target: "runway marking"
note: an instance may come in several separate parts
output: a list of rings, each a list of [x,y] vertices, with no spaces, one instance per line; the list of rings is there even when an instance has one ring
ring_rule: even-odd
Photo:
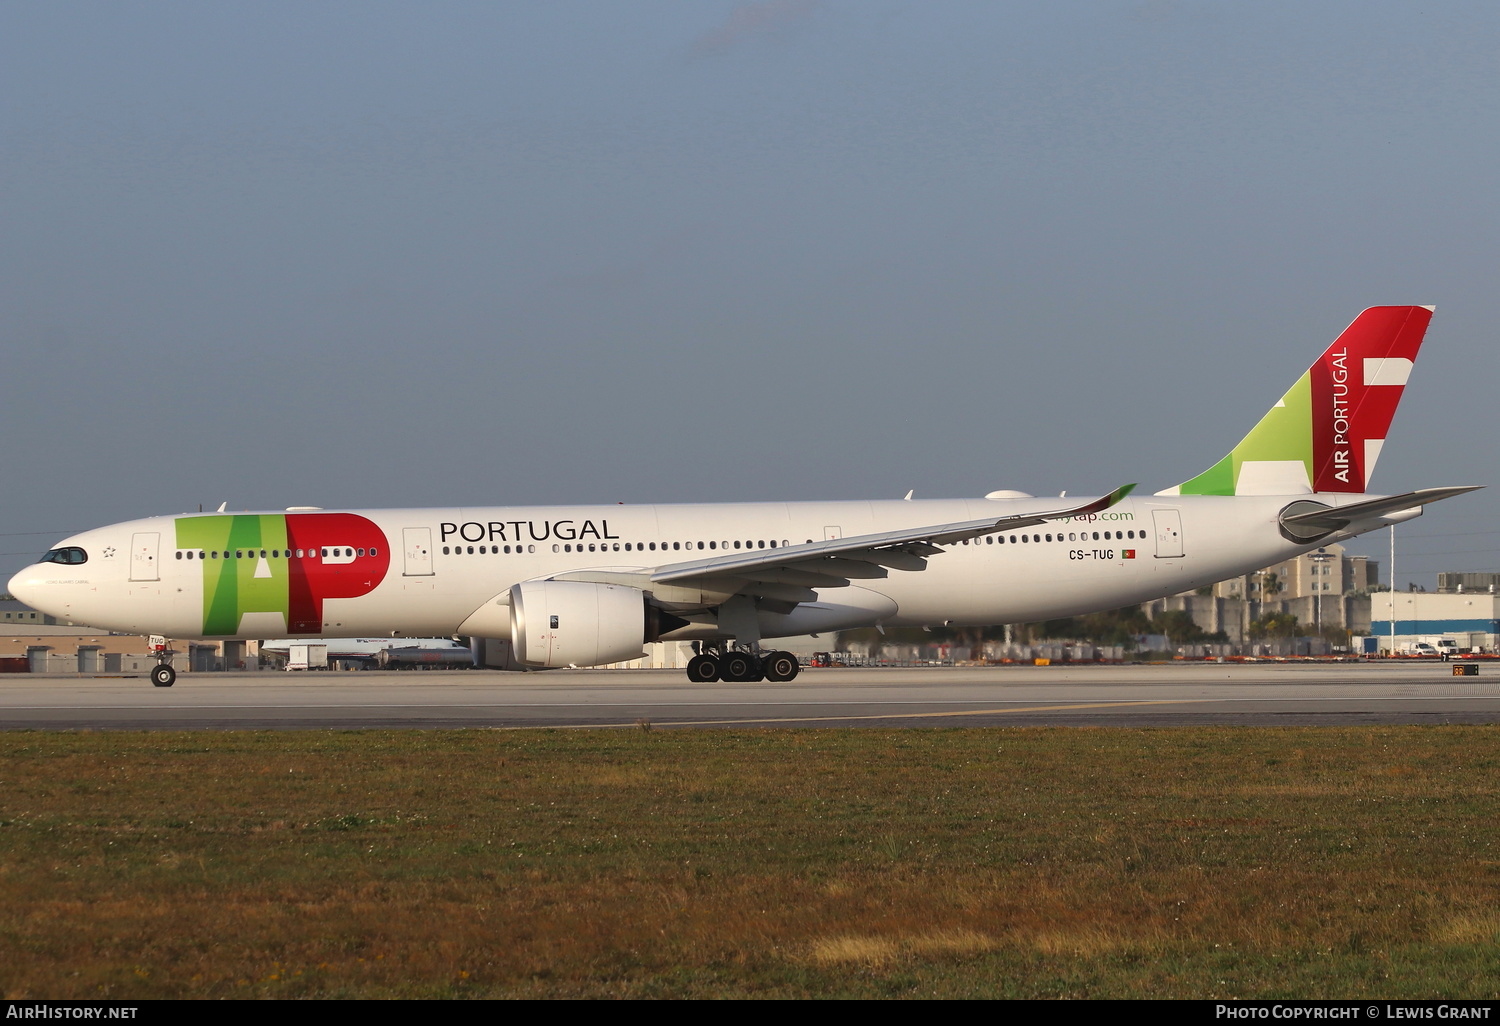
[[[1141,706],[1193,704],[1213,700],[1197,699],[1077,704],[1000,709],[984,709],[918,713],[866,714],[856,715],[730,719],[689,721],[662,721],[662,726],[712,726],[744,724],[795,723],[838,721],[931,718],[1010,714],[1019,713]],[[600,724],[577,724],[546,727],[538,726],[523,726],[496,728],[505,730],[564,729],[592,729],[636,727],[637,723],[604,723]]]

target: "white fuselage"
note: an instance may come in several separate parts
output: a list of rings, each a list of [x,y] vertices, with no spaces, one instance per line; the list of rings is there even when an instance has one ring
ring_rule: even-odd
[[[455,634],[481,608],[519,583],[579,571],[637,573],[737,550],[773,547],[1056,509],[1057,498],[408,509],[164,516],[84,532],[58,544],[83,551],[83,562],[37,562],[17,574],[9,586],[16,597],[50,614],[99,628],[189,638],[437,637]],[[842,588],[824,588],[795,615],[761,614],[764,638],[873,625],[988,624],[1027,622],[1117,607],[1187,590],[1254,570],[1354,532],[1342,532],[1311,543],[1292,543],[1278,531],[1277,515],[1290,501],[1313,499],[1337,505],[1365,495],[1167,496],[1129,498],[1099,514],[994,534],[946,547],[921,570],[898,570]],[[700,621],[671,637],[715,637],[714,630]]]

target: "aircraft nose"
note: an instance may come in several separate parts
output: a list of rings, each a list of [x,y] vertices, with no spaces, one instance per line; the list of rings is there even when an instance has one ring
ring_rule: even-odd
[[[30,566],[13,575],[7,585],[7,592],[15,599],[34,608],[34,602],[37,586],[34,573],[34,566]]]

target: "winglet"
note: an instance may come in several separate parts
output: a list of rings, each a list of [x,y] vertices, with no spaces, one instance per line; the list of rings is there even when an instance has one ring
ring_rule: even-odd
[[[1138,486],[1134,482],[1119,487],[1097,500],[1081,507],[1068,511],[1063,515],[1082,515],[1099,512],[1117,504],[1127,496]]]

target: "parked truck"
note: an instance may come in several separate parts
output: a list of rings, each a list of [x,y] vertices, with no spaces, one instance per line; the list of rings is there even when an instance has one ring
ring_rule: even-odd
[[[1414,656],[1449,658],[1459,654],[1459,648],[1455,638],[1436,635],[1421,636],[1403,644],[1400,648],[1402,654]]]
[[[318,643],[296,643],[289,646],[286,670],[328,670],[328,645]]]

